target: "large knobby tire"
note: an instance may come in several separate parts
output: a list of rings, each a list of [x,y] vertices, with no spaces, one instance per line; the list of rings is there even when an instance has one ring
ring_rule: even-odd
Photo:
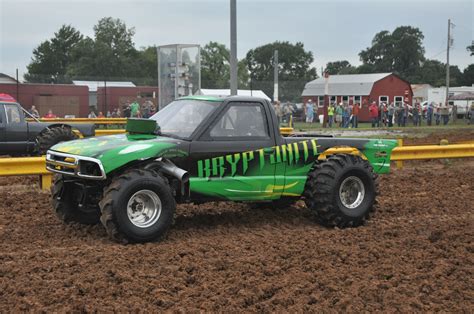
[[[100,209],[98,204],[89,204],[85,206],[79,205],[82,197],[82,188],[71,182],[66,182],[64,176],[60,175],[56,175],[51,190],[53,208],[57,217],[66,224],[71,223],[79,223],[89,225],[93,225],[100,222]]]
[[[165,236],[173,222],[176,203],[167,180],[156,172],[150,170],[136,169],[132,169],[113,179],[111,183],[104,191],[103,197],[99,204],[101,209],[102,214],[100,220],[106,229],[108,234],[113,240],[124,243],[129,242],[146,242],[159,240]]]
[[[39,144],[38,151],[39,154],[42,155],[46,154],[47,150],[51,147],[60,142],[73,140],[77,138],[77,137],[71,129],[71,128],[64,126],[60,127],[56,127],[50,128],[39,134],[37,139]]]
[[[317,221],[323,225],[330,227],[356,227],[364,224],[374,210],[374,205],[378,189],[377,175],[369,163],[365,160],[358,156],[352,155],[338,154],[329,156],[326,160],[317,161],[310,172],[305,186],[304,197],[306,206],[316,214]]]

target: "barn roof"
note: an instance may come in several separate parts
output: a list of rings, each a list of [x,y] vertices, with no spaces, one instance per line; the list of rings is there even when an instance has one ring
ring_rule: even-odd
[[[371,74],[359,74],[337,75],[329,75],[329,95],[369,95],[375,82],[380,80],[392,74],[393,73],[375,73]],[[320,96],[324,95],[325,83],[325,78],[318,78],[318,79],[308,82],[305,86],[302,96]]]
[[[18,82],[14,78],[3,73],[0,73],[0,83],[3,84],[3,83],[8,84],[15,84]]]

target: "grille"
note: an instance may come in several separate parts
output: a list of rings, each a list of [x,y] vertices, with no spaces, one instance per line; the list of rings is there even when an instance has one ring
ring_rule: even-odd
[[[46,157],[46,167],[49,171],[66,175],[69,175],[89,179],[102,180],[106,178],[105,172],[100,161],[94,158],[78,156],[69,154],[55,152],[53,151],[48,151]]]

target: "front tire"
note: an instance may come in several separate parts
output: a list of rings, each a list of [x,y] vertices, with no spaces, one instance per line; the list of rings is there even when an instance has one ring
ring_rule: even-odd
[[[51,186],[52,202],[53,208],[57,217],[66,224],[73,223],[77,223],[89,225],[93,225],[99,223],[100,215],[100,211],[97,199],[97,203],[90,201],[90,197],[86,196],[88,201],[84,202],[82,200],[84,197],[85,190],[72,181],[66,181],[64,176],[60,175],[56,175],[52,187]]]
[[[78,138],[71,129],[71,128],[62,126],[64,127],[54,127],[46,130],[38,136],[37,140],[39,145],[38,149],[38,153],[41,155],[45,155],[48,149],[56,144],[64,141],[68,141],[73,140]]]
[[[170,188],[166,180],[156,172],[150,170],[132,169],[115,178],[109,186],[105,189],[103,197],[99,204],[101,209],[102,214],[100,219],[110,237],[114,240],[120,242],[146,242],[160,239],[164,237],[172,224],[176,205],[175,201]]]
[[[305,188],[304,196],[307,207],[313,211],[316,215],[318,222],[325,226],[342,228],[347,227],[356,227],[362,225],[370,218],[370,214],[374,211],[374,205],[377,193],[377,176],[370,164],[359,156],[342,154],[328,156],[326,160],[317,162],[309,174]]]

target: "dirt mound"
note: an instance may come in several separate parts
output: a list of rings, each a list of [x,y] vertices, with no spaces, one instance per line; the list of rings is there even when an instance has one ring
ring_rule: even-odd
[[[457,162],[447,166],[442,163],[422,164],[396,171],[382,178],[378,211],[366,226],[354,229],[326,229],[314,223],[308,210],[300,204],[286,210],[254,209],[245,204],[213,203],[199,206],[179,205],[176,223],[165,242],[123,246],[110,242],[101,226],[63,226],[52,213],[48,194],[24,185],[3,185],[0,189],[0,312],[35,311],[160,311],[167,310],[190,311],[318,311],[330,308],[339,311],[472,311],[474,307],[474,278],[472,274],[474,259],[474,175],[474,164]]]

